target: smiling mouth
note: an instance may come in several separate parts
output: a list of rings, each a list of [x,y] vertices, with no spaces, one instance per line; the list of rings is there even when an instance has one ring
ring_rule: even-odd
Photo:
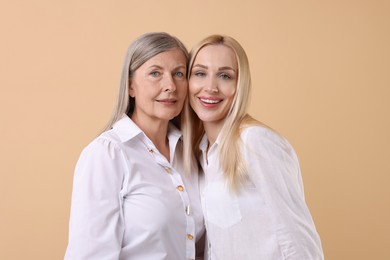
[[[213,99],[203,98],[199,98],[201,102],[208,104],[215,104],[219,103],[223,101],[223,99]]]

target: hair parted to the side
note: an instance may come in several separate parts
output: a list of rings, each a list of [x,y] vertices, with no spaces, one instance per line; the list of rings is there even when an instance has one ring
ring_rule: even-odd
[[[122,70],[118,94],[114,110],[112,116],[103,131],[111,129],[113,125],[125,115],[131,116],[133,112],[135,104],[135,99],[129,96],[129,82],[135,71],[147,61],[153,57],[163,52],[175,49],[180,49],[183,53],[187,61],[189,57],[187,49],[181,41],[176,37],[164,32],[150,32],[142,35],[134,40],[128,48],[123,65]],[[180,127],[180,115],[171,120],[177,127]]]
[[[211,35],[194,46],[190,53],[190,59],[188,69],[188,78],[191,77],[191,71],[198,52],[204,47],[208,45],[224,45],[231,48],[234,52],[236,56],[238,65],[238,75],[236,92],[230,109],[225,120],[224,125],[219,134],[220,142],[218,146],[218,150],[221,168],[232,191],[238,191],[240,186],[246,181],[248,177],[244,160],[241,154],[240,145],[240,134],[243,128],[247,126],[261,124],[246,113],[249,105],[251,88],[251,78],[248,58],[243,48],[236,40],[231,37],[222,35]],[[198,163],[196,159],[200,156],[199,144],[204,133],[204,128],[202,123],[190,106],[187,98],[184,108],[184,116],[182,120],[183,141],[184,149],[184,158],[192,158],[187,162],[186,169]]]

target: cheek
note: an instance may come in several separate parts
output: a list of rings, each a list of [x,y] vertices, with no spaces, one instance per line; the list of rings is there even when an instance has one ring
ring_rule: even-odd
[[[188,100],[191,107],[194,108],[196,103],[195,104],[196,98],[197,97],[195,97],[189,93],[189,95]]]
[[[187,92],[188,88],[188,84],[186,80],[182,81],[180,81],[176,83],[177,90],[178,88],[180,91],[184,91]]]
[[[230,91],[229,96],[230,98],[234,98],[236,92],[234,88],[233,90]]]
[[[199,109],[196,105],[194,100],[190,99],[189,102],[189,104],[193,111],[194,112],[197,114],[199,113]]]
[[[236,84],[231,84],[227,85],[223,90],[223,93],[224,91],[226,97],[233,98],[236,92]]]
[[[192,80],[190,80],[189,83],[188,91],[190,95],[196,94],[199,90],[199,86],[198,86],[199,84]]]

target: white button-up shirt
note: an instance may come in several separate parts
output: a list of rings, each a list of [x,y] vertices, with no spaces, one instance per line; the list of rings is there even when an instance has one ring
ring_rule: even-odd
[[[170,153],[170,162],[161,154],[150,140],[130,118],[126,116],[114,125],[112,129],[102,134],[84,149],[80,157],[75,170],[69,230],[69,241],[65,257],[69,260],[88,259],[94,260],[125,259],[150,260],[169,259],[195,259],[195,242],[201,237],[204,230],[204,225],[199,195],[198,178],[197,172],[188,177],[179,173],[183,171],[183,160],[181,156],[180,131],[170,124],[168,134]]]
[[[320,239],[305,201],[302,181],[297,157],[293,149],[285,139],[271,130],[260,126],[253,126],[244,130],[241,136],[242,143],[241,148],[248,172],[250,181],[243,186],[239,193],[231,193],[219,165],[219,160],[217,151],[219,140],[211,147],[206,156],[207,142],[207,136],[203,137],[200,147],[202,151],[201,162],[205,174],[202,180],[202,206],[206,225],[208,241],[208,259],[217,260],[242,260],[312,260],[323,259],[322,249]]]

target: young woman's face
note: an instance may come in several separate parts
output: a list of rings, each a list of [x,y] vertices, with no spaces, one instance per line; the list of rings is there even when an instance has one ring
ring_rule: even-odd
[[[210,124],[222,126],[233,101],[236,89],[238,74],[238,69],[237,60],[234,52],[231,48],[224,45],[207,45],[199,51],[195,59],[190,73],[189,86],[189,100],[192,108],[205,125]]]
[[[145,122],[159,120],[168,121],[175,117],[181,112],[187,92],[188,83],[186,79],[186,59],[183,53],[180,49],[175,49],[160,53],[147,61],[135,71],[129,82],[129,95],[135,98],[135,107],[132,116]]]

